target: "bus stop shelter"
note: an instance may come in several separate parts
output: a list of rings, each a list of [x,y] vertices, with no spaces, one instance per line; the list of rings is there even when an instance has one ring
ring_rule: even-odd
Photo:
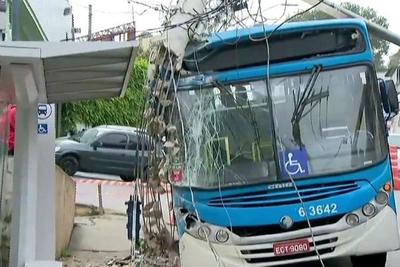
[[[76,43],[26,42],[1,42],[0,47],[0,101],[17,104],[16,125],[16,140],[14,162],[10,259],[10,266],[20,267],[25,266],[62,266],[55,259],[55,217],[56,211],[55,202],[55,169],[54,150],[55,132],[54,125],[45,131],[46,135],[38,134],[38,104],[56,103],[122,96],[126,90],[138,45],[134,42],[98,42]]]

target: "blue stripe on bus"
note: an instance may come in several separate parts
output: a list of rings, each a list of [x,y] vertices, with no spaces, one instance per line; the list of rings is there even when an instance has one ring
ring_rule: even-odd
[[[200,219],[212,224],[223,226],[239,226],[250,226],[275,225],[279,223],[280,218],[286,215],[291,216],[295,222],[302,222],[306,220],[298,214],[299,204],[292,204],[281,206],[253,207],[214,207],[209,205],[209,201],[222,195],[222,197],[238,194],[245,194],[262,190],[266,190],[266,184],[259,184],[246,187],[230,188],[225,188],[221,192],[217,189],[211,190],[205,190],[192,188],[195,203]],[[307,202],[306,206],[313,205],[313,206],[330,204],[333,203],[337,204],[337,215],[348,213],[361,207],[373,199],[377,192],[385,183],[391,179],[390,168],[388,158],[385,161],[375,166],[362,170],[340,175],[327,177],[316,177],[308,179],[299,179],[296,184],[299,186],[326,183],[353,181],[359,186],[357,190],[351,192]],[[186,209],[191,212],[195,212],[193,207],[191,193],[189,188],[174,186],[174,195],[175,207],[181,207]],[[391,195],[389,206],[395,210],[394,199]],[[313,217],[313,219],[323,218],[330,215],[323,214]],[[228,218],[227,214],[231,215]]]

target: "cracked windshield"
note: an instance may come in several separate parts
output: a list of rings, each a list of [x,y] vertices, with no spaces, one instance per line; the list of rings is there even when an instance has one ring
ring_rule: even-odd
[[[339,170],[346,171],[373,164],[383,159],[386,149],[383,140],[383,125],[379,122],[378,95],[372,88],[372,77],[367,67],[361,66],[335,70],[322,70],[318,66],[308,73],[270,79],[270,84],[273,108],[271,108],[266,87],[266,81],[255,81],[238,84],[224,85],[198,90],[179,91],[178,95],[186,131],[184,135],[187,146],[185,177],[192,177],[190,185],[201,187],[214,187],[277,181],[295,177],[303,177],[328,174]],[[275,133],[276,143],[272,142]]]

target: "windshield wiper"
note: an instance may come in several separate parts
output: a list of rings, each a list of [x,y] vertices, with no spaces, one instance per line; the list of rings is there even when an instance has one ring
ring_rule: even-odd
[[[321,92],[317,94],[313,93],[314,86],[322,69],[322,65],[316,65],[313,69],[307,82],[303,92],[299,89],[297,96],[293,93],[294,94],[293,99],[294,105],[294,109],[291,120],[292,126],[292,135],[296,143],[301,147],[302,145],[301,137],[300,128],[299,124],[301,119],[306,115],[311,112],[312,109],[316,106],[314,102],[321,100],[321,99],[329,96],[329,90],[325,92]],[[310,109],[304,114],[305,107],[311,103]]]
[[[294,106],[295,108],[292,117],[291,122],[299,121],[303,112],[306,105],[310,103],[310,97],[313,91],[313,88],[318,77],[322,69],[322,67],[318,65],[313,68],[310,76],[307,82],[304,90],[300,97],[299,95],[301,90],[299,89],[298,94],[293,97],[294,102]]]

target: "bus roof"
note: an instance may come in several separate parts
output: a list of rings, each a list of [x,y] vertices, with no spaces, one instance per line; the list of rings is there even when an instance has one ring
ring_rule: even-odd
[[[279,27],[276,25],[265,25],[255,26],[250,28],[233,30],[214,34],[205,41],[193,41],[188,44],[183,62],[183,69],[194,72],[221,71],[259,65],[264,65],[268,62],[272,64],[280,62],[286,62],[308,58],[318,57],[361,53],[362,51],[370,50],[367,31],[365,22],[359,19],[334,19],[332,20],[326,20],[286,23]],[[265,36],[268,36],[268,51],[266,47]]]
[[[264,37],[274,31],[279,25],[259,25],[252,27],[232,30],[224,32],[215,33],[208,38],[207,43],[207,48],[215,48],[230,42],[245,41],[250,39],[249,36],[252,38],[260,38]],[[366,30],[366,25],[364,21],[360,19],[327,19],[325,20],[320,20],[297,22],[289,22],[284,24],[275,31],[275,33],[298,31],[301,31],[310,29],[342,27],[354,26],[355,27]]]

